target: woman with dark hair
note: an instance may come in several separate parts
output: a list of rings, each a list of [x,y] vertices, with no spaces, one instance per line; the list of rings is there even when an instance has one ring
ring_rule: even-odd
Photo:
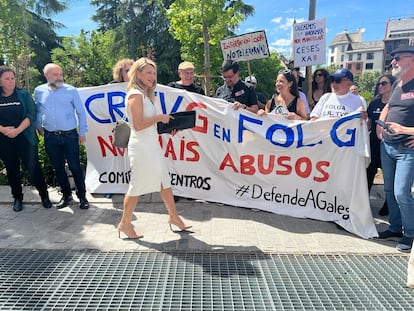
[[[309,120],[305,105],[302,99],[300,99],[297,81],[295,77],[290,70],[283,70],[278,73],[275,84],[276,88],[276,92],[272,97],[266,104],[265,109],[261,109],[258,111],[258,115],[262,116],[268,113],[273,113],[280,114],[284,115],[287,119],[296,120]]]
[[[312,77],[312,82],[311,97],[309,101],[309,105],[312,110],[314,106],[315,106],[323,94],[331,92],[331,88],[329,76],[329,72],[325,69],[320,68],[320,69],[315,70]]]
[[[380,141],[376,134],[376,124],[375,122],[379,117],[384,107],[388,102],[391,95],[392,86],[396,78],[390,74],[387,74],[380,76],[377,82],[374,94],[378,95],[372,100],[368,106],[367,110],[368,116],[368,125],[370,132],[371,161],[367,169],[368,190],[370,191],[374,181],[375,176],[377,173],[377,169],[381,168],[380,145]],[[385,201],[382,208],[379,212],[380,216],[384,216],[388,214],[388,209]]]
[[[0,66],[0,158],[3,162],[6,168],[8,180],[14,200],[13,208],[15,212],[20,212],[23,208],[23,193],[20,170],[20,163],[21,161],[29,173],[31,181],[38,190],[44,208],[52,208],[47,188],[38,158],[38,138],[36,132],[36,106],[31,96],[26,90],[17,88],[14,71],[5,66]]]

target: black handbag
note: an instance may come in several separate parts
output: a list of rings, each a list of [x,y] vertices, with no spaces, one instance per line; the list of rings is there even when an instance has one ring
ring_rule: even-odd
[[[170,119],[168,123],[164,123],[160,122],[157,123],[157,130],[159,134],[167,133],[171,133],[174,130],[181,130],[195,127],[196,117],[196,113],[195,109],[190,111],[178,112],[169,114],[174,118]]]
[[[120,121],[117,121],[115,126],[112,131],[113,133],[113,145],[116,147],[122,148],[126,148],[128,145],[131,129],[129,125],[124,120]]]

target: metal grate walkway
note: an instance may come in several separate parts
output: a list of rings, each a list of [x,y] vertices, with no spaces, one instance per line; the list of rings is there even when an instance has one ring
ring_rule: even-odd
[[[90,250],[73,251],[67,250],[21,250],[0,249],[0,310],[164,310],[356,310],[414,310],[414,290],[405,288],[407,255],[374,256],[350,255],[311,255],[248,253],[130,252],[102,252]]]

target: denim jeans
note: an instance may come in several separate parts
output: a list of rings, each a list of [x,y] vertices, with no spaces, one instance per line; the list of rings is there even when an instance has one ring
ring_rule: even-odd
[[[384,189],[389,211],[389,221],[390,225],[389,229],[394,232],[403,232],[404,236],[410,237],[414,237],[414,199],[411,190],[414,180],[414,149],[407,148],[403,144],[382,142],[381,145],[381,159],[384,181]]]
[[[45,149],[52,163],[55,173],[57,181],[61,189],[63,196],[67,196],[71,194],[70,183],[65,168],[65,163],[66,161],[72,173],[76,187],[78,198],[84,198],[86,194],[85,179],[84,173],[80,164],[79,137],[77,132],[75,129],[71,131],[51,132],[44,131],[44,139]]]

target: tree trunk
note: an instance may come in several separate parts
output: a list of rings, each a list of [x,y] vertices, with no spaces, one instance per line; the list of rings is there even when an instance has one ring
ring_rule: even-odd
[[[209,96],[214,95],[209,93],[212,91],[210,90],[212,88],[210,87],[211,83],[210,60],[209,37],[210,38],[208,30],[208,25],[206,21],[203,21],[203,31],[204,51],[204,86],[205,90],[204,90],[206,95]]]

